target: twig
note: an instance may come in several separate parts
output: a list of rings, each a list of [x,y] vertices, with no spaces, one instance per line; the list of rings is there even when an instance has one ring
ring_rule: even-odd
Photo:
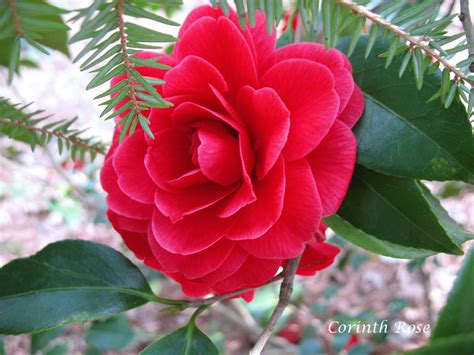
[[[103,155],[105,154],[105,148],[99,145],[92,145],[85,143],[81,140],[75,138],[69,137],[60,131],[50,130],[26,124],[22,121],[17,121],[6,118],[0,118],[0,123],[3,123],[12,126],[20,127],[28,130],[28,131],[41,133],[55,136],[58,138],[68,141],[74,145],[82,147],[88,150],[91,150]]]
[[[8,0],[8,7],[12,15],[12,18],[15,29],[16,32],[19,37],[23,37],[24,36],[24,32],[17,10],[16,5],[14,0]]]
[[[275,326],[278,320],[289,303],[293,289],[293,283],[297,268],[301,259],[301,255],[297,257],[288,260],[283,270],[283,281],[280,288],[279,301],[270,318],[268,323],[258,338],[256,343],[250,352],[250,355],[259,355],[270,337]]]
[[[125,67],[127,84],[130,88],[128,96],[135,112],[140,112],[141,110],[139,106],[138,101],[135,90],[134,84],[132,80],[133,65],[129,59],[129,55],[127,45],[127,40],[125,28],[124,15],[123,6],[124,0],[118,0],[117,5],[118,25],[120,37],[120,41],[122,56]]]
[[[469,8],[469,0],[460,0],[460,9],[461,11],[459,17],[462,23],[465,33],[468,45],[474,43],[474,30]],[[468,58],[474,58],[474,47],[468,47]],[[469,67],[470,71],[474,73],[474,63],[471,63]]]
[[[212,307],[212,312],[216,312],[234,326],[242,330],[252,341],[256,341],[262,330],[261,326],[257,323],[253,317],[242,312],[249,312],[241,303],[234,302],[233,306],[239,305],[238,313],[229,308],[226,303],[218,303]],[[269,339],[268,344],[281,350],[288,350],[295,354],[297,351],[296,347],[284,338],[276,336]]]
[[[409,42],[411,46],[415,46],[421,49],[429,56],[430,56],[439,62],[456,76],[455,80],[464,80],[474,86],[474,81],[453,65],[451,64],[434,50],[420,40],[413,37],[408,33],[399,27],[387,21],[377,14],[363,7],[356,4],[350,0],[333,0],[337,3],[349,9],[354,13],[369,19],[373,22],[385,28],[394,34]]]

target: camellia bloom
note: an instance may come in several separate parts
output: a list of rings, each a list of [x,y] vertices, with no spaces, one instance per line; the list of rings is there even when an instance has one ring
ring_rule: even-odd
[[[264,15],[259,13],[254,28],[240,29],[234,12],[229,19],[218,10],[205,6],[192,11],[181,28],[178,41],[171,56],[162,55],[159,61],[172,67],[168,70],[144,67],[136,69],[144,76],[163,79],[167,82],[155,88],[173,107],[145,111],[155,138],[151,139],[140,129],[119,144],[117,132],[101,173],[102,186],[107,191],[108,217],[129,248],[148,265],[161,271],[181,284],[184,293],[194,298],[211,293],[220,294],[244,288],[254,288],[270,280],[287,259],[304,254],[297,273],[309,276],[332,263],[339,249],[316,237],[321,218],[336,212],[345,196],[355,163],[356,141],[350,129],[362,114],[363,98],[352,77],[350,63],[342,53],[334,49],[327,51],[322,45],[302,42],[275,49],[276,34],[267,34]],[[144,58],[155,58],[157,53],[142,52],[138,55]],[[118,76],[112,84],[124,79]]]

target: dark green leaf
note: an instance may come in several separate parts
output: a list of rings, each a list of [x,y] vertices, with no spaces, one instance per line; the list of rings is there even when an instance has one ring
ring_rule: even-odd
[[[355,79],[365,95],[365,113],[355,128],[355,132],[358,144],[358,163],[385,174],[431,180],[459,180],[474,183],[474,155],[472,133],[465,109],[461,103],[454,101],[448,111],[437,102],[427,103],[428,99],[435,94],[441,85],[439,75],[425,75],[423,90],[418,91],[413,79],[407,76],[399,79],[397,75],[397,68],[400,64],[400,59],[394,59],[395,64],[385,70],[383,61],[376,55],[387,50],[387,45],[377,43],[371,56],[365,61],[363,43],[367,40],[362,40],[351,59]]]
[[[357,228],[343,218],[336,214],[336,215],[324,218],[324,222],[340,236],[357,246],[377,254],[397,258],[404,258],[411,259],[429,256],[436,254],[436,252],[422,249],[407,247],[384,240],[380,239]]]
[[[472,233],[467,231],[449,216],[448,212],[442,207],[440,201],[434,197],[426,186],[419,182],[417,183],[421,188],[423,195],[430,205],[430,206],[433,211],[437,216],[442,226],[448,234],[453,241],[458,245],[470,240],[474,239],[474,233]]]
[[[139,355],[154,355],[158,354],[163,355],[174,355],[178,354],[187,355],[218,355],[219,353],[217,348],[207,336],[198,328],[194,322],[190,322],[188,325],[162,338],[145,348]]]
[[[11,50],[9,58],[8,75],[8,83],[11,84],[12,82],[14,73],[18,65],[20,59],[21,47],[21,41],[19,37],[17,37],[14,41]]]
[[[474,333],[470,333],[470,334],[454,336],[449,337],[445,338],[437,339],[431,342],[426,346],[406,353],[404,354],[417,355],[444,355],[448,354],[465,355],[471,355],[473,351],[474,347]]]
[[[459,272],[453,287],[449,294],[447,302],[441,312],[432,336],[433,342],[441,338],[448,338],[453,336],[473,334],[474,330],[474,319],[473,315],[474,305],[474,274],[474,248],[471,249],[464,258],[462,269]]]
[[[46,348],[52,340],[57,338],[63,334],[65,330],[64,327],[58,327],[42,332],[31,335],[31,340],[30,353],[35,354],[40,351]]]
[[[441,252],[459,255],[463,252],[451,239],[443,228],[423,194],[421,188],[416,181],[412,180],[383,175],[358,166],[355,172],[346,197],[339,211],[338,215],[358,230],[362,230],[366,234],[378,239],[407,248],[422,249],[421,254],[432,252]],[[379,245],[371,246],[375,243],[372,239],[357,241],[363,237],[358,233],[350,234],[349,227],[344,228],[335,226],[335,231],[343,237],[349,239],[358,245],[371,242],[370,247],[380,247]],[[389,250],[382,250],[384,255],[390,254]],[[405,252],[404,249],[393,253]],[[333,221],[329,219],[329,226]],[[401,257],[414,257],[406,255]]]
[[[125,315],[120,315],[103,321],[98,321],[94,322],[87,332],[86,337],[86,342],[88,345],[101,350],[123,350],[130,346],[135,336],[133,329],[130,326]]]
[[[137,267],[121,254],[107,246],[86,241],[74,240],[67,240],[51,244],[32,257],[14,260],[0,269],[0,334],[17,334],[41,331],[67,323],[91,320],[116,314],[142,305],[155,298],[146,280]]]

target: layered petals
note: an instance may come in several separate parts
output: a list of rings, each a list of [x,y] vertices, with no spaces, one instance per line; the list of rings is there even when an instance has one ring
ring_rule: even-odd
[[[364,97],[352,78],[352,68],[346,57],[336,49],[328,50],[316,43],[298,43],[276,49],[276,29],[269,35],[264,14],[257,11],[255,25],[241,28],[236,13],[231,9],[228,18],[219,9],[204,5],[192,11],[184,22],[171,55],[145,52],[134,54],[142,58],[157,60],[170,66],[169,70],[144,67],[136,68],[143,76],[165,80],[165,84],[154,87],[158,93],[173,105],[167,108],[153,108],[142,111],[149,121],[154,140],[140,128],[119,144],[120,128],[116,129],[101,172],[101,183],[107,194],[107,216],[126,244],[145,264],[160,271],[181,285],[183,293],[192,298],[231,292],[250,301],[254,291],[242,293],[238,290],[256,288],[270,281],[288,259],[302,255],[297,274],[310,276],[334,262],[339,249],[323,241],[321,218],[336,213],[347,191],[356,160],[356,143],[351,128],[362,115]],[[120,75],[112,80],[112,86],[126,77]],[[118,108],[127,102],[128,98],[119,103]]]
[[[289,59],[276,64],[266,71],[260,81],[260,86],[273,88],[278,94],[291,114],[291,123],[288,135],[288,141],[284,149],[285,157],[290,160],[294,160],[302,158],[315,148],[327,133],[335,120],[339,105],[339,98],[334,88],[334,78],[329,70],[323,65],[304,59]]]
[[[288,259],[299,255],[303,252],[305,243],[311,240],[320,223],[322,212],[321,204],[316,185],[314,181],[310,166],[304,159],[286,164],[286,188],[282,215],[269,231],[259,238],[251,240],[245,240],[241,242],[241,246],[255,257],[272,259],[275,258]]]
[[[356,154],[356,140],[350,129],[346,125],[341,122],[337,121],[316,149],[307,156],[307,160],[311,168],[314,178],[316,182],[321,200],[323,217],[336,213],[347,191],[351,179],[355,164]]]

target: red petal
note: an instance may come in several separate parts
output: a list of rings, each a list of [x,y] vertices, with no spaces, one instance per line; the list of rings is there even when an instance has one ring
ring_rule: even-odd
[[[167,275],[179,283],[180,283],[183,293],[190,297],[195,298],[199,298],[207,295],[212,293],[212,288],[208,285],[186,279],[183,275],[178,273],[176,274],[169,274]]]
[[[200,169],[196,167],[196,169],[190,171],[186,173],[175,179],[169,181],[168,183],[170,186],[177,187],[182,187],[180,188],[192,186],[197,184],[201,184],[209,181],[209,179],[203,175]]]
[[[172,221],[157,210],[155,210],[152,221],[153,233],[157,241],[163,248],[172,253],[186,255],[197,253],[209,247],[222,238],[230,227],[232,219],[221,219],[216,217],[216,211],[211,207],[206,209],[184,217],[182,220],[174,223]]]
[[[364,108],[364,97],[361,91],[357,85],[355,85],[351,96],[347,105],[344,110],[337,118],[352,128],[362,115]]]
[[[218,215],[221,218],[226,218],[231,216],[238,212],[241,209],[256,200],[256,196],[253,188],[251,179],[246,175],[244,175],[244,178],[240,188],[225,201],[222,206],[219,210]]]
[[[258,238],[270,229],[280,217],[282,212],[285,193],[285,165],[281,157],[263,180],[256,181],[254,185],[254,189],[256,197],[256,201],[242,208],[235,216],[235,223],[227,233],[226,237],[233,240],[242,240]]]
[[[198,149],[198,160],[202,173],[211,180],[222,185],[230,185],[242,179],[242,164],[240,158],[238,137],[234,136],[232,132],[222,125],[208,122],[200,124],[197,132],[200,142]]]
[[[114,228],[118,230],[124,230],[132,232],[141,233],[147,233],[149,224],[149,220],[140,220],[121,216],[110,210],[107,210],[106,214],[111,222],[113,219]]]
[[[345,196],[353,173],[356,157],[356,140],[351,130],[346,125],[339,121],[336,121],[330,131],[316,149],[306,157],[311,167],[318,189],[323,210],[323,217],[336,213]]]
[[[255,287],[263,284],[273,278],[281,265],[281,260],[279,259],[270,260],[266,259],[261,259],[251,256],[250,255],[236,273],[225,279],[215,284],[214,287],[220,293],[225,292],[229,292],[243,288]]]
[[[211,64],[202,58],[195,56],[187,56],[176,66],[167,72],[165,76],[166,83],[163,87],[164,95],[167,97],[179,95],[197,95],[201,96],[212,95],[212,93],[209,85],[216,87],[219,91],[226,92],[228,88],[224,78],[220,72]]]
[[[153,198],[156,186],[149,176],[144,164],[144,159],[148,148],[142,131],[138,131],[134,134],[126,138],[118,147],[114,156],[113,161],[114,168],[118,176],[118,185],[123,192],[131,198],[140,202],[149,204],[153,204]]]
[[[173,121],[178,125],[189,125],[191,124],[196,125],[196,123],[204,120],[205,119],[225,122],[239,134],[239,151],[242,164],[242,174],[244,181],[250,181],[249,175],[252,170],[254,162],[253,152],[252,151],[249,138],[246,132],[243,128],[243,126],[226,115],[212,110],[206,107],[190,102],[184,102],[177,107],[172,117]],[[248,201],[253,198],[250,194],[246,197]],[[249,192],[249,189],[244,190]]]
[[[144,220],[151,219],[153,214],[154,206],[150,204],[144,204],[136,201],[130,198],[121,191],[117,183],[118,178],[113,166],[113,158],[109,157],[104,163],[101,173],[101,184],[105,191],[108,192],[107,199],[107,206],[114,212],[120,215],[131,218]]]
[[[237,245],[236,245],[221,266],[214,271],[196,280],[197,281],[211,285],[224,279],[235,273],[242,265],[248,257],[248,253],[241,248]]]
[[[140,221],[136,220],[128,219],[116,214],[108,209],[107,214],[110,221],[113,226],[121,236],[128,248],[133,251],[136,256],[140,259],[143,259],[147,257],[152,255],[150,247],[147,240],[147,231],[131,230],[134,229],[141,229],[141,223],[148,224],[149,222]],[[126,228],[121,228],[125,226]]]
[[[204,209],[214,204],[230,194],[236,188],[219,186],[214,183],[207,183],[193,186],[186,188],[173,191],[167,191],[160,188],[156,189],[155,196],[155,204],[162,214],[168,217],[174,222],[181,220],[185,216]]]
[[[219,17],[224,15],[220,8],[216,9],[208,5],[200,6],[194,9],[188,14],[179,31],[178,38],[182,38],[185,33],[193,23],[200,19],[204,17],[210,17],[215,19]]]
[[[191,161],[190,152],[190,131],[185,129],[175,128],[171,128],[162,131],[155,135],[154,145],[148,148],[148,152],[145,157],[145,166],[151,179],[159,186],[165,189],[168,187],[167,182],[178,178],[184,174],[196,168]]]
[[[354,86],[354,81],[351,74],[351,66],[347,67],[348,60],[343,53],[336,49],[326,50],[323,44],[313,43],[295,43],[279,48],[265,63],[265,68],[269,68],[276,63],[289,59],[307,59],[324,65],[332,72],[334,79],[335,86],[334,88],[338,94],[340,99],[340,103],[338,113],[341,113],[346,106],[352,93]]]
[[[338,247],[327,243],[321,242],[312,242],[306,246],[306,247],[297,270],[298,275],[310,276],[315,275],[316,271],[321,270],[331,265],[340,251]]]
[[[210,17],[203,17],[191,24],[181,37],[180,41],[176,45],[173,53],[175,57],[181,60],[187,56],[194,55],[201,57],[209,62],[217,68],[226,80],[232,95],[236,93],[239,88],[245,85],[250,85],[255,87],[257,83],[257,75],[255,66],[251,51],[248,44],[236,25],[232,21],[225,17],[219,17],[217,20]]]
[[[241,241],[239,245],[251,254],[257,257],[270,259],[277,258],[286,259],[298,256],[303,252],[305,243],[311,240],[320,223],[321,217],[321,205],[317,189],[312,174],[310,167],[304,159],[286,164],[286,187],[283,211],[281,217],[266,234],[256,239]]]
[[[255,91],[252,87],[246,86],[240,90],[237,102],[237,106],[241,109],[241,116],[249,132],[250,137],[255,155],[255,163],[257,175],[259,179],[263,178],[276,162],[282,150],[286,143],[290,126],[290,113],[276,92],[270,88],[265,88]]]
[[[220,268],[231,253],[236,243],[223,239],[219,241],[210,247],[198,253],[184,256],[182,255],[170,253],[161,247],[156,240],[151,230],[148,236],[148,240],[156,259],[160,261],[160,264],[164,272],[171,273],[176,273],[178,272],[188,279],[193,279],[200,278]]]
[[[327,133],[335,120],[339,105],[339,98],[334,89],[334,80],[330,71],[324,65],[303,59],[289,59],[276,64],[265,73],[260,82],[262,88],[266,86],[274,88],[291,113],[291,118],[288,140],[283,152],[287,160],[295,160],[303,157],[316,147]]]

